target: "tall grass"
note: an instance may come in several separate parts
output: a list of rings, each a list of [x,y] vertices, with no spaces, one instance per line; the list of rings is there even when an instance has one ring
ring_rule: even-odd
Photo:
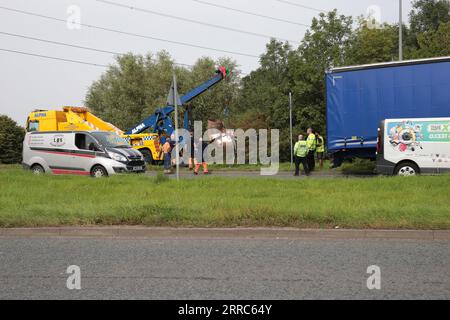
[[[153,178],[143,175],[126,175],[100,179],[70,176],[35,176],[18,168],[0,170],[0,227],[9,227],[75,225],[128,225],[225,227],[251,226],[333,227],[338,225],[343,228],[381,228],[450,229],[450,176],[434,176],[407,178],[394,178],[378,177],[369,179],[351,178],[284,180],[265,178],[233,178],[201,177],[178,182],[160,177]]]

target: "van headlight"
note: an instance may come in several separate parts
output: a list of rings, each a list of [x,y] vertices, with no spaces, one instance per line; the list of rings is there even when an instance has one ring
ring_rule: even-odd
[[[117,153],[112,152],[108,152],[108,154],[113,160],[121,162],[125,162],[127,161],[126,157]]]

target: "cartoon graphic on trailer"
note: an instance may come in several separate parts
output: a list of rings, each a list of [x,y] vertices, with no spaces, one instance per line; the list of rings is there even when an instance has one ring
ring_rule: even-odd
[[[390,128],[388,135],[390,144],[395,148],[398,148],[399,152],[404,152],[408,150],[414,152],[418,148],[423,149],[421,142],[423,141],[424,137],[422,130],[422,124],[416,124],[411,121],[404,121],[397,124]]]

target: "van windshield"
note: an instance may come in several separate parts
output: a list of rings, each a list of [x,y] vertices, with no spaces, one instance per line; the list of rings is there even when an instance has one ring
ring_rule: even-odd
[[[110,132],[92,132],[91,134],[97,139],[99,143],[105,147],[114,148],[130,148],[130,146],[127,141],[123,138],[114,133]]]

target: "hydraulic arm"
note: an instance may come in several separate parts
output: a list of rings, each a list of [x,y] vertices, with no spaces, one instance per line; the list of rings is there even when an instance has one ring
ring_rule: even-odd
[[[125,132],[125,134],[138,134],[148,129],[155,133],[160,133],[165,132],[171,135],[175,129],[170,115],[175,111],[175,107],[170,105],[156,110],[154,114],[144,120],[132,128]],[[181,104],[184,105],[208,90],[226,78],[227,74],[226,68],[221,66],[218,69],[215,76],[197,87],[188,92],[180,98]],[[184,128],[188,130],[188,113],[185,111],[184,122]]]

